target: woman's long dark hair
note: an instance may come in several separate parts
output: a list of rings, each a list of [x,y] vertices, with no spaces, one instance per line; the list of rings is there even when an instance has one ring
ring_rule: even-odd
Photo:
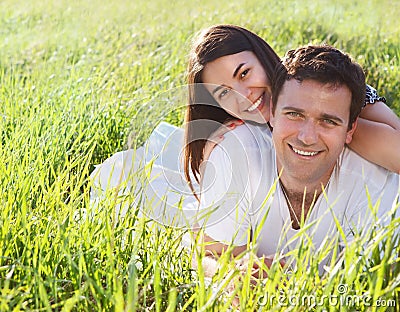
[[[280,61],[280,59],[274,51],[262,38],[250,31],[238,26],[232,25],[215,25],[203,31],[193,43],[189,58],[188,71],[188,77],[189,94],[188,103],[185,115],[185,136],[184,159],[184,170],[186,178],[193,190],[191,176],[191,172],[198,183],[200,180],[200,165],[203,159],[203,150],[209,136],[223,123],[237,118],[231,115],[221,108],[202,83],[202,75],[205,65],[221,57],[245,51],[252,51],[256,56],[262,65],[270,82],[275,68]],[[205,120],[210,121],[205,124],[201,122],[193,122],[197,120]]]

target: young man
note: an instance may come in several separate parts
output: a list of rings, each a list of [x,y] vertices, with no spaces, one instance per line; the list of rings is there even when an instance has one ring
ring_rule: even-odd
[[[243,125],[225,135],[225,139],[211,154],[204,173],[200,206],[205,217],[203,223],[207,240],[214,242],[206,247],[211,252],[219,254],[231,244],[235,246],[234,255],[247,250],[249,239],[257,243],[257,256],[271,256],[292,250],[298,241],[293,239],[302,227],[306,228],[304,235],[310,238],[315,248],[320,248],[326,239],[335,237],[340,232],[335,222],[336,217],[348,240],[356,232],[360,232],[373,222],[373,214],[369,209],[367,190],[373,205],[380,199],[378,217],[382,216],[395,205],[399,187],[399,176],[365,160],[346,147],[351,141],[365,98],[365,77],[361,67],[340,51],[328,46],[307,46],[288,52],[276,74],[272,85],[271,118],[272,133],[265,127]]]

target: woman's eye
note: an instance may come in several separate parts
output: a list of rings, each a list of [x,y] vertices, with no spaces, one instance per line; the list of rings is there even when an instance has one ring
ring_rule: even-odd
[[[243,78],[248,74],[249,70],[250,69],[248,69],[244,70],[241,74],[240,77]]]
[[[227,94],[229,91],[229,89],[223,89],[221,93],[219,94],[218,98],[220,99],[227,95]]]

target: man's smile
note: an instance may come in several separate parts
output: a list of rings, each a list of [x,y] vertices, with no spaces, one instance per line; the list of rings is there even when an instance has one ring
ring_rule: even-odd
[[[298,155],[302,156],[311,157],[318,155],[321,151],[308,151],[301,149],[296,148],[289,144],[288,144],[292,151]]]

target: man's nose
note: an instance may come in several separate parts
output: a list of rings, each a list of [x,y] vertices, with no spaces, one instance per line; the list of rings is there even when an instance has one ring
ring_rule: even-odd
[[[318,134],[315,123],[311,120],[307,120],[302,123],[302,124],[300,129],[298,133],[298,139],[306,145],[311,145],[317,143],[318,139]]]

